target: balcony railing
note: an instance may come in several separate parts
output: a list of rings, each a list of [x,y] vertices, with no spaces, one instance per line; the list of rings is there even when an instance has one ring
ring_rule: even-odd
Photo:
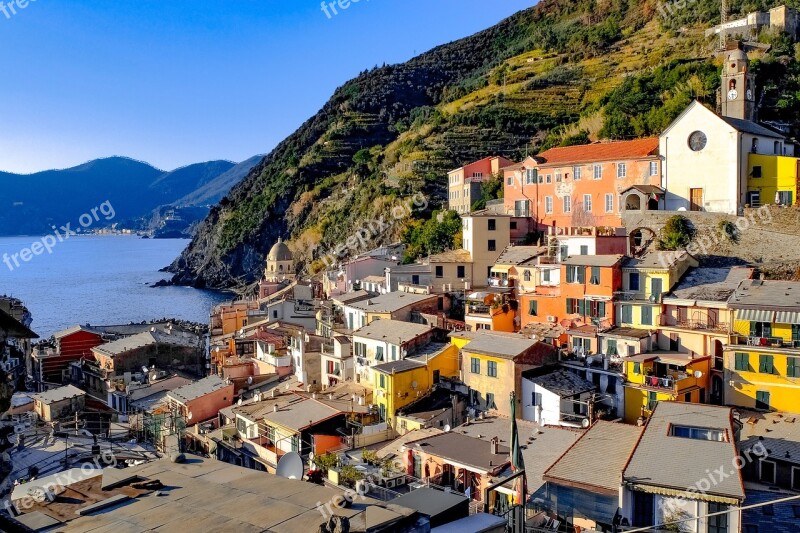
[[[644,291],[615,291],[614,296],[617,300],[624,301],[646,301],[661,304],[663,299],[663,294],[653,295],[648,297]]]
[[[487,305],[469,305],[467,309],[467,314],[472,315],[489,315],[491,312],[491,307]]]
[[[745,336],[746,335],[731,335],[731,345],[768,347],[779,348],[800,349],[800,340],[789,340],[779,337]]]
[[[662,314],[661,325],[663,327],[671,327],[696,331],[710,331],[723,333],[727,333],[729,330],[729,324],[725,322],[719,322],[696,320],[670,320],[671,317]]]
[[[677,376],[644,376],[644,382],[640,384],[636,383],[630,383],[636,386],[642,386],[651,389],[657,389],[677,393],[696,384],[698,380],[693,376],[683,375]]]

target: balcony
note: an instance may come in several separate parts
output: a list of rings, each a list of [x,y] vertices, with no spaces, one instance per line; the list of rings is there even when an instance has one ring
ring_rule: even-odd
[[[739,346],[752,346],[764,348],[789,349],[800,349],[800,340],[789,340],[779,337],[765,337],[757,336],[731,335],[730,345]]]
[[[471,304],[467,306],[466,315],[476,315],[491,316],[491,306],[487,305],[477,304]]]
[[[491,287],[514,287],[515,283],[515,279],[503,279],[494,277],[488,278],[488,285]]]
[[[663,294],[653,295],[647,297],[645,291],[616,291],[614,294],[614,298],[619,301],[638,301],[658,304],[662,303],[663,298]]]
[[[684,390],[698,385],[698,379],[691,375],[683,373],[676,373],[676,374],[664,376],[643,376],[643,383],[627,382],[625,386],[631,386],[639,388],[645,388],[649,390],[659,390],[672,393],[677,394]]]
[[[696,331],[706,331],[725,334],[729,331],[730,325],[726,322],[717,322],[705,320],[672,319],[672,317],[663,314],[660,323],[661,327],[666,327]]]

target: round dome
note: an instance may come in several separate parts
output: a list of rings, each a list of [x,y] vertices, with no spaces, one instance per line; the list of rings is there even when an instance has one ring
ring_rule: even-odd
[[[731,51],[727,57],[728,61],[740,61],[747,62],[748,60],[747,54],[741,49],[737,49],[732,51]]]
[[[293,256],[288,246],[280,239],[279,239],[277,243],[273,246],[268,255],[267,259],[270,261],[293,261]]]

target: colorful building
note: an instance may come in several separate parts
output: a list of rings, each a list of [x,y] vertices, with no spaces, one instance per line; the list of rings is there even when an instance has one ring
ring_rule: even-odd
[[[618,326],[648,329],[656,329],[661,323],[661,311],[663,296],[674,287],[690,267],[698,266],[697,261],[684,251],[679,252],[652,252],[639,257],[628,257],[622,261],[622,290],[617,293],[617,322]]]
[[[497,156],[491,156],[468,164],[448,172],[448,208],[461,214],[470,213],[473,203],[481,198],[483,183],[500,174],[502,168],[514,164],[511,160]]]
[[[503,416],[510,416],[510,407],[507,400],[513,390],[520,403],[517,412],[522,415],[521,383],[523,371],[555,363],[559,360],[556,347],[514,334],[482,331],[480,332],[454,332],[450,334],[453,344],[460,348],[462,381],[470,388],[470,405],[482,411],[494,411]]]
[[[729,405],[772,411],[800,412],[800,322],[800,282],[744,280],[729,301],[729,307],[735,311],[733,330],[729,343],[724,348],[725,388],[725,402]]]
[[[617,227],[621,225],[621,208],[619,199],[621,192],[634,185],[661,185],[661,160],[658,154],[659,141],[656,137],[629,141],[596,143],[585,145],[552,148],[536,156],[504,169],[504,204],[507,212],[526,213],[542,225],[559,227],[580,226],[606,226]]]
[[[798,190],[800,190],[800,159],[782,155],[777,152],[773,154],[752,153],[748,154],[748,166],[747,203],[752,207],[759,207],[763,204],[777,204],[789,206],[795,205],[798,200]],[[775,140],[773,150],[780,149],[780,143]]]
[[[465,305],[465,316],[464,320],[469,329],[474,331],[483,330],[506,332],[514,332],[519,330],[518,309],[518,303],[509,290],[497,289],[488,290],[475,292],[467,295]]]
[[[396,320],[376,320],[354,332],[352,338],[352,350],[354,358],[354,375],[356,382],[370,384],[374,382],[372,369],[384,363],[400,361],[422,349],[432,341],[434,334],[434,330],[431,326]]]
[[[692,354],[658,351],[651,353],[644,353],[624,358],[626,380],[625,385],[625,422],[633,424],[642,417],[648,418],[660,401],[675,401],[700,404],[707,403],[711,380],[711,357],[693,357]]]
[[[443,377],[455,377],[459,376],[458,349],[454,344],[434,343],[414,355],[401,360],[392,361],[372,366],[374,392],[374,400],[379,410],[380,421],[387,422],[393,429],[398,430],[396,415],[397,411],[410,404],[429,393],[432,387]]]

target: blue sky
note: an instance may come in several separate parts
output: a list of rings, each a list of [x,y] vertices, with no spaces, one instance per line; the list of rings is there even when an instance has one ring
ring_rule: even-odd
[[[0,5],[0,78],[3,82],[0,103],[0,170],[26,173],[53,168],[65,168],[99,157],[126,155],[168,170],[195,162],[217,159],[241,160],[270,150],[321,107],[336,87],[375,64],[402,62],[437,45],[472,34],[534,4],[534,0],[362,0],[328,18],[317,0],[68,0],[31,0],[27,7],[5,16]]]

